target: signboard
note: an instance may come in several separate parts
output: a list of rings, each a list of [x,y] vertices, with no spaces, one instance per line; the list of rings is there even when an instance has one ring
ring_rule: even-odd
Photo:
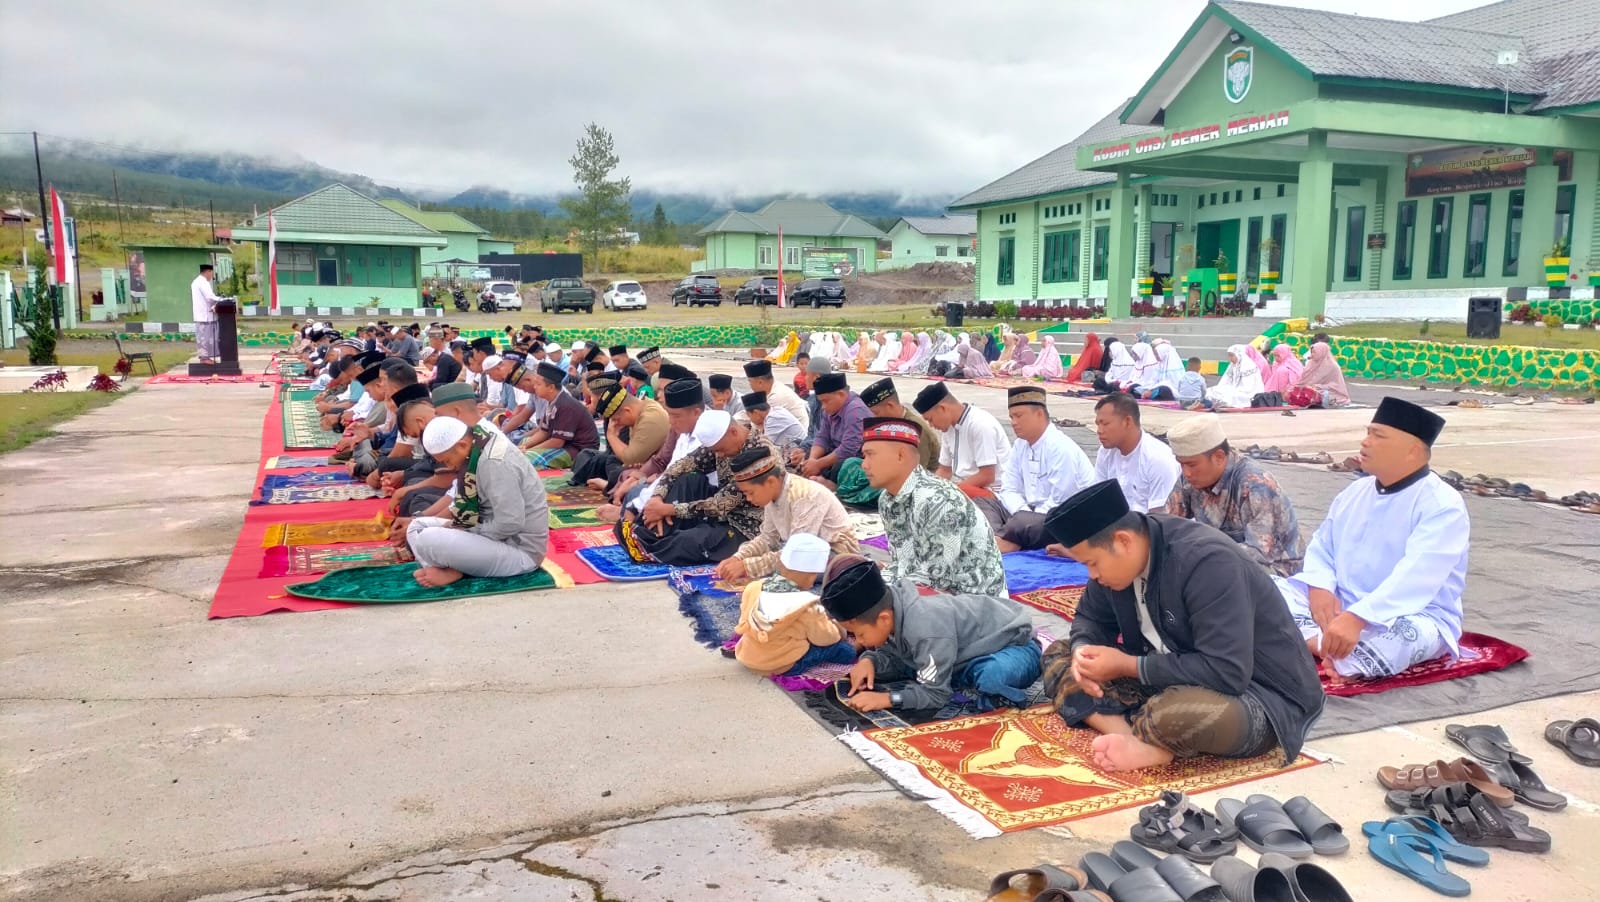
[[[1223,56],[1223,85],[1225,97],[1232,103],[1239,103],[1245,99],[1253,82],[1253,48],[1244,46],[1234,48]]]
[[[1411,197],[1437,195],[1521,186],[1525,183],[1526,169],[1536,163],[1536,151],[1530,147],[1475,147],[1450,148],[1414,153],[1408,157],[1406,172],[1406,196]]]
[[[145,298],[147,293],[145,277],[146,277],[145,260],[142,252],[131,252],[128,256],[128,291],[130,296],[134,298]]]
[[[1092,149],[1089,163],[1095,164],[1179,148],[1288,127],[1290,120],[1289,110],[1262,114],[1253,114],[1221,122],[1146,136]]]
[[[1367,240],[1366,247],[1370,250],[1381,250],[1386,248],[1387,244],[1387,233],[1376,233],[1367,235]]]
[[[851,276],[859,269],[858,248],[810,247],[802,247],[801,252],[801,270],[804,277]]]

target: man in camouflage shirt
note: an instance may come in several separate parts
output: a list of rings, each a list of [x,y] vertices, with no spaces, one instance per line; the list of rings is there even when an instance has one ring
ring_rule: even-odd
[[[1305,549],[1293,506],[1273,476],[1262,470],[1256,462],[1230,449],[1219,418],[1214,413],[1187,418],[1167,432],[1167,438],[1182,469],[1182,477],[1168,499],[1167,514],[1195,520],[1223,532],[1243,547],[1248,556],[1277,576],[1290,577],[1300,572]]]

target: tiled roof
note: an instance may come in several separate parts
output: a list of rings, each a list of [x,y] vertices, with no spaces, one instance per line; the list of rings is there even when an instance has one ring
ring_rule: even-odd
[[[1121,124],[1120,117],[1127,104],[1124,102],[1073,141],[958,199],[950,205],[952,209],[985,205],[1045,195],[1078,188],[1113,182],[1116,174],[1107,172],[1079,171],[1076,167],[1077,151],[1080,146],[1150,132],[1149,126]]]
[[[854,237],[880,239],[887,237],[882,231],[856,216],[841,213],[822,201],[803,199],[782,199],[772,201],[755,213],[729,211],[698,234],[734,233],[776,234],[780,226],[786,233],[805,236]]]
[[[977,229],[977,219],[975,214],[958,214],[937,217],[901,217],[903,221],[911,228],[924,235],[961,236],[975,234]]]
[[[272,209],[277,230],[282,232],[393,236],[439,236],[434,230],[416,221],[341,183],[334,183]],[[241,223],[238,228],[264,230],[267,226],[267,214],[263,213],[254,220]]]
[[[1519,35],[1533,55],[1543,95],[1534,109],[1548,109],[1600,102],[1600,5],[1594,0],[1503,0],[1486,6],[1431,20],[1433,24]]]
[[[452,212],[438,211],[424,211],[399,199],[387,199],[379,202],[384,206],[436,231],[445,232],[466,232],[487,236],[488,231]]]

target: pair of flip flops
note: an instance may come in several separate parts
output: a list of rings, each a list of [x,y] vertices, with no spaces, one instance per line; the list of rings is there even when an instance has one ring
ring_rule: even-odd
[[[1130,837],[1140,845],[1167,853],[1180,855],[1192,862],[1208,863],[1236,852],[1238,831],[1224,824],[1213,814],[1189,802],[1183,793],[1168,791],[1162,794],[1159,802],[1141,810],[1138,822],[1130,830]]]
[[[1106,892],[1117,902],[1229,902],[1221,886],[1193,863],[1181,855],[1158,856],[1140,845],[1125,840],[1113,845],[1110,856],[1099,852],[1087,853],[1080,862],[1091,887]]]
[[[1276,853],[1268,853],[1261,856],[1258,867],[1253,867],[1239,858],[1222,859],[1212,866],[1211,876],[1224,890],[1228,898],[1234,902],[1353,902],[1353,896],[1330,872],[1316,864],[1298,861]]]
[[[1503,809],[1474,786],[1466,783],[1453,783],[1440,787],[1412,792],[1392,791],[1385,796],[1385,804],[1400,815],[1432,818],[1457,842],[1477,847],[1496,847],[1516,851],[1543,853],[1551,848],[1551,835],[1531,825],[1526,815],[1511,809]]]
[[[1003,872],[992,879],[987,902],[1111,902],[1111,897],[1103,892],[1089,889],[1088,877],[1079,869],[1046,864],[1041,864],[1036,867]]]
[[[1268,796],[1255,794],[1243,801],[1227,798],[1217,801],[1217,813],[1224,824],[1237,830],[1240,839],[1252,849],[1263,854],[1274,853],[1293,859],[1310,858],[1313,854],[1338,855],[1348,851],[1350,844],[1340,825],[1304,796],[1298,796],[1282,803]]]
[[[1503,729],[1497,725],[1479,725],[1467,726],[1452,724],[1445,727],[1446,736],[1486,765],[1493,779],[1511,793],[1515,800],[1531,807],[1549,811],[1561,810],[1567,806],[1568,800],[1564,795],[1551,791],[1532,767],[1532,759],[1518,751]],[[1549,738],[1551,730],[1548,726],[1545,734]]]
[[[1558,720],[1547,725],[1544,735],[1548,742],[1563,750],[1573,761],[1583,766],[1600,767],[1600,722],[1593,718],[1582,718],[1574,721]]]
[[[1369,822],[1363,825],[1363,833],[1369,837],[1369,851],[1376,860],[1388,867],[1443,895],[1455,897],[1468,896],[1471,891],[1471,883],[1448,869],[1444,852],[1431,835],[1419,831],[1407,824],[1391,822]]]

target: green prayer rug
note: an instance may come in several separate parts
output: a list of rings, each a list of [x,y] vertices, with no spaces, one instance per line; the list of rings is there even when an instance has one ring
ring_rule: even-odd
[[[608,525],[597,516],[597,509],[592,507],[579,507],[575,508],[550,508],[549,513],[549,526],[553,529],[558,529],[572,527],[587,527]]]
[[[330,572],[314,582],[286,586],[290,594],[302,598],[363,604],[392,604],[436,601],[555,588],[559,585],[556,577],[544,569],[508,578],[465,577],[444,587],[424,587],[416,583],[413,575],[419,566],[414,563],[387,566],[365,567]]]
[[[283,438],[285,450],[333,448],[342,434],[321,429],[321,415],[315,408],[315,398],[320,393],[310,390],[286,390],[282,402],[282,416]]]
[[[585,485],[579,486],[572,486],[567,475],[543,477],[548,504],[551,508],[594,507],[607,502],[604,492],[592,489]]]

